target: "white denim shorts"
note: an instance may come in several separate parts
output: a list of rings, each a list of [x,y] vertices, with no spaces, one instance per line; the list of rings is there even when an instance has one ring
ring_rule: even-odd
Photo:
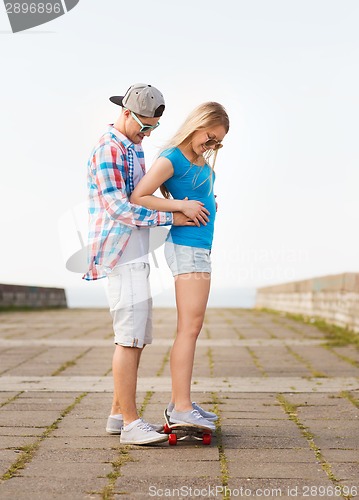
[[[168,266],[169,266],[173,276],[183,274],[199,272],[204,273],[211,273],[211,260],[210,255],[211,251],[207,249],[176,244],[171,241],[166,241],[165,246],[165,256]]]
[[[137,263],[132,263],[116,266],[108,276],[108,295],[111,315],[113,319],[114,341],[116,344],[128,347],[136,347],[141,348],[146,344],[152,343],[152,301],[149,280],[150,267],[148,263],[141,262]]]

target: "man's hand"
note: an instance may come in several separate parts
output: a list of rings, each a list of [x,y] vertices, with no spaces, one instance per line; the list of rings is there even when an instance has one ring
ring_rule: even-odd
[[[173,215],[173,225],[176,226],[195,226],[196,224],[194,222],[181,212],[174,212]]]
[[[188,219],[192,220],[198,228],[201,224],[206,225],[209,220],[208,215],[209,217],[210,213],[204,206],[204,203],[196,200],[188,200],[188,197],[185,197],[181,204],[180,211],[186,215]]]
[[[188,196],[183,200],[182,205],[180,210],[199,227],[201,224],[206,225],[209,220],[208,215],[209,217],[210,213],[204,206],[204,203],[196,200],[188,200]]]

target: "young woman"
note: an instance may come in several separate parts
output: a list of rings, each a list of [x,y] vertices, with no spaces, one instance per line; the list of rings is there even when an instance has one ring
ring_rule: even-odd
[[[213,187],[215,178],[214,166],[218,151],[222,146],[222,142],[229,129],[229,118],[223,106],[215,102],[208,102],[199,106],[191,113],[172,139],[168,143],[149,171],[136,187],[131,197],[132,202],[154,210],[181,211],[191,218],[189,201],[195,200],[202,203],[204,212],[192,218],[195,225],[178,227],[172,226],[165,247],[166,259],[174,277],[177,309],[177,334],[171,352],[170,361],[172,381],[172,400],[166,409],[172,423],[191,423],[212,429],[216,428],[213,421],[217,419],[216,415],[203,409],[191,400],[190,390],[196,343],[197,338],[202,328],[210,287],[211,267],[210,257],[216,211],[216,205]],[[156,197],[152,194],[160,187],[165,199]]]

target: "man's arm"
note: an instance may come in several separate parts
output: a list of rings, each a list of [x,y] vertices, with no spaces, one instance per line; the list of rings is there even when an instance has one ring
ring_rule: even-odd
[[[137,226],[146,226],[169,225],[173,223],[173,217],[171,213],[162,211],[152,210],[130,203],[126,191],[124,176],[125,173],[123,156],[116,146],[109,144],[105,144],[96,150],[93,160],[94,169],[93,174],[99,195],[106,211],[110,217],[132,227]]]

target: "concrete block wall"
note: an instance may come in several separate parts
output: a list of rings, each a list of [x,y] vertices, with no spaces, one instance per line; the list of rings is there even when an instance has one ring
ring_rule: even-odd
[[[319,277],[308,280],[299,281],[261,288],[257,289],[256,307],[260,308],[264,308],[322,318],[329,323],[348,328],[359,333],[359,273],[344,273],[342,274]]]
[[[50,307],[67,308],[67,301],[64,289],[33,286],[28,286],[5,284],[0,284],[0,308],[15,307],[43,308]]]

